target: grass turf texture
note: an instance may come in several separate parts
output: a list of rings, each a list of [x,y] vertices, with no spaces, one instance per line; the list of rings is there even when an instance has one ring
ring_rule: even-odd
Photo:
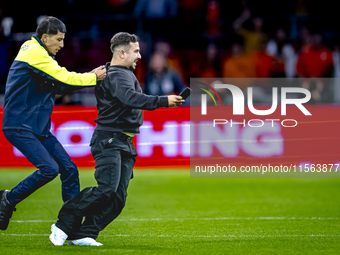
[[[56,219],[58,211],[62,205],[60,181],[58,178],[37,191],[24,201],[18,205],[7,230],[0,232],[0,254],[143,254],[340,254],[340,179],[192,179],[188,171],[149,171],[135,171],[135,178],[130,182],[126,206],[121,215],[100,234],[97,241],[104,243],[103,247],[79,247],[71,246],[55,247],[49,242],[50,226]],[[31,172],[26,170],[1,170],[0,175],[0,189],[11,188]],[[80,171],[81,188],[95,185],[93,171]]]

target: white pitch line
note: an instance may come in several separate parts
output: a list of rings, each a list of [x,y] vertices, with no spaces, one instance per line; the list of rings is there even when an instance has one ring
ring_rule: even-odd
[[[116,221],[176,221],[197,220],[211,221],[218,220],[339,220],[340,218],[328,217],[219,217],[215,218],[160,218],[140,219],[135,218],[129,219],[116,219]]]
[[[2,236],[8,235],[9,236],[17,236],[21,237],[26,236],[49,236],[49,234],[13,234],[1,233]]]
[[[295,237],[293,238],[300,237],[340,237],[340,235],[326,235],[322,234],[302,235],[144,235],[146,234],[140,235],[135,235],[117,234],[115,235],[105,234],[99,236],[103,237],[101,236],[110,237],[160,237],[181,238],[280,238]],[[16,236],[20,237],[31,236],[49,236],[49,234],[13,234],[1,233],[2,236]]]
[[[55,222],[58,220],[12,220],[9,222],[22,223],[38,223],[51,222]]]
[[[160,218],[140,219],[135,218],[127,219],[118,219],[115,221],[176,221],[195,220],[203,220],[207,221],[220,220],[340,220],[340,218],[336,217],[217,217],[215,218]]]
[[[139,222],[148,221],[177,221],[198,220],[204,221],[225,220],[340,220],[340,218],[336,217],[218,217],[214,218],[158,218],[140,219],[136,218],[126,219],[117,219],[114,221],[121,221],[125,222],[132,221],[141,221]],[[11,220],[11,222],[20,223],[40,223],[55,222],[58,220]]]

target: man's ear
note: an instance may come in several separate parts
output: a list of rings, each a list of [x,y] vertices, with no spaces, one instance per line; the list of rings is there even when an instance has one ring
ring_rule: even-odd
[[[125,51],[124,50],[120,50],[119,52],[119,56],[121,59],[125,59]]]
[[[49,36],[48,34],[43,34],[41,38],[41,41],[44,43],[42,44],[46,44],[47,41]]]

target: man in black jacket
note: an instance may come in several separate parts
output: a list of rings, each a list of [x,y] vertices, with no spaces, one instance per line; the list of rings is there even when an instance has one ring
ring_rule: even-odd
[[[172,107],[184,103],[182,97],[174,95],[166,96],[149,96],[143,93],[138,81],[133,73],[137,62],[141,57],[139,49],[138,37],[127,33],[117,33],[111,40],[111,49],[113,56],[110,65],[107,65],[107,76],[97,88],[95,92],[97,100],[98,118],[94,121],[98,123],[91,140],[91,151],[96,163],[95,177],[99,186],[85,188],[79,195],[65,203],[60,210],[57,223],[52,225],[50,239],[54,245],[62,245],[67,238],[70,245],[83,245],[98,246],[103,245],[95,241],[99,233],[103,229],[119,215],[125,205],[128,184],[133,175],[133,168],[137,154],[131,138],[138,132],[143,122],[142,110],[154,110],[161,107]]]

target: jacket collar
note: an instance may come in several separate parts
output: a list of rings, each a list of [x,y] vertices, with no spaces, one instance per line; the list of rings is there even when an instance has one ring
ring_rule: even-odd
[[[50,56],[54,59],[56,57],[54,55],[49,53],[46,49],[44,45],[40,39],[35,35],[37,34],[35,34],[31,37],[38,42],[47,52],[49,55]]]
[[[105,65],[108,66],[107,69],[111,67],[114,68],[120,68],[125,69],[132,72],[132,70],[131,70],[125,66],[119,65],[110,65],[110,62],[109,62]]]

